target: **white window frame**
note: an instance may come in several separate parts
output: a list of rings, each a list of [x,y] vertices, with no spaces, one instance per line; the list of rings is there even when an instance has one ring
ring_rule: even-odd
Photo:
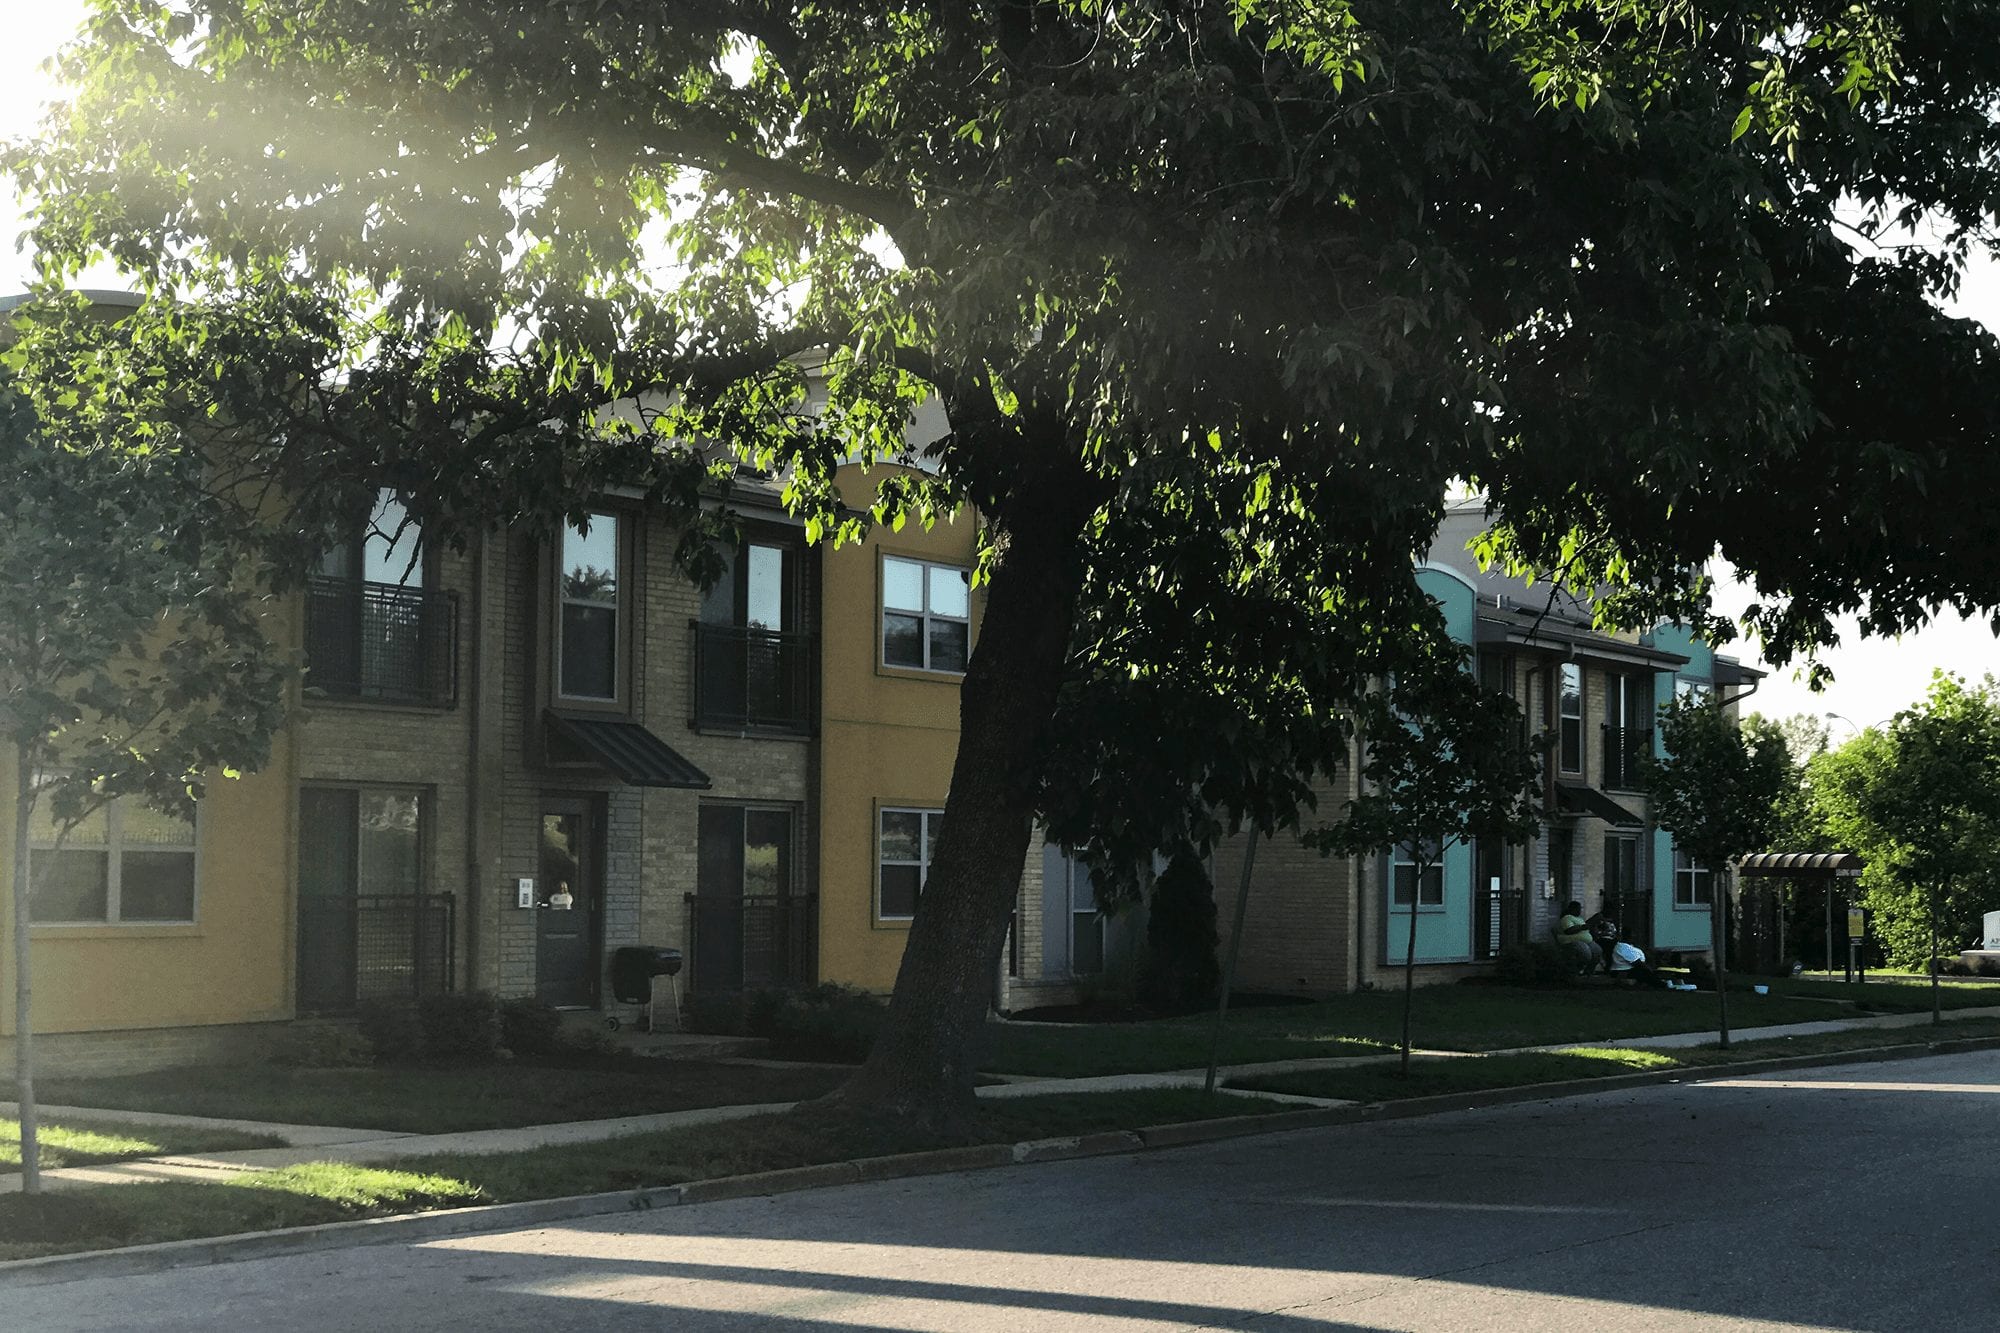
[[[1565,774],[1580,775],[1585,771],[1587,761],[1584,726],[1587,709],[1585,698],[1586,678],[1581,664],[1576,662],[1564,662],[1559,665],[1557,688],[1558,719],[1557,730],[1557,760],[1559,771]],[[1568,725],[1573,720],[1575,724],[1577,763],[1573,768],[1564,763],[1563,744]],[[1577,685],[1575,693],[1576,709],[1574,715],[1567,711],[1567,692],[1564,687],[1573,672]]]
[[[565,522],[557,535],[554,565],[555,599],[552,660],[554,697],[566,703],[613,708],[625,700],[627,666],[624,651],[626,631],[625,593],[629,574],[626,558],[625,514],[617,512],[592,510],[587,519],[592,526],[607,521],[612,525],[613,591],[609,601],[569,597],[565,590],[564,548],[571,533],[579,531],[575,524]],[[610,609],[612,616],[612,690],[609,695],[573,694],[564,691],[565,607],[573,605]]]
[[[52,839],[31,837],[29,845],[29,884],[31,892],[35,877],[34,856],[36,852],[102,852],[106,854],[106,905],[104,917],[64,919],[32,918],[30,927],[113,926],[140,929],[159,927],[185,927],[200,922],[201,852],[201,817],[199,804],[191,821],[193,837],[188,844],[137,844],[132,850],[159,851],[183,854],[190,858],[193,889],[187,918],[149,918],[125,920],[122,915],[122,858],[126,849],[123,838],[124,809],[135,797],[122,797],[106,803],[100,810],[106,822],[103,842],[79,841],[74,833],[58,846]]]
[[[1427,877],[1435,876],[1436,892],[1435,901],[1424,901],[1426,884],[1415,879],[1416,862],[1413,843],[1406,841],[1398,843],[1391,849],[1388,861],[1387,896],[1391,913],[1408,913],[1412,908],[1411,902],[1399,900],[1398,887],[1402,870],[1406,868],[1410,871],[1414,889],[1415,909],[1418,913],[1443,913],[1446,909],[1446,889],[1444,879],[1444,845],[1441,839],[1431,837],[1424,840],[1436,845]]]
[[[919,901],[928,877],[937,828],[944,814],[942,807],[909,806],[881,806],[876,812],[875,903],[875,917],[878,922],[902,924],[914,920],[914,907],[909,914],[891,914],[884,911],[882,903],[882,871],[885,866],[915,866],[918,870],[918,891]],[[912,814],[920,816],[919,831],[918,859],[914,861],[899,858],[892,860],[884,855],[885,817],[892,814]]]
[[[1715,891],[1715,870],[1703,865],[1691,855],[1676,846],[1674,850],[1674,907],[1678,910],[1708,912],[1712,910]],[[1705,878],[1709,889],[1709,901],[1697,900],[1694,887]],[[1685,897],[1683,891],[1684,883],[1687,887]]]
[[[970,568],[966,566],[884,553],[879,580],[877,654],[878,665],[888,670],[921,671],[955,677],[964,676],[964,669],[931,666],[931,626],[933,622],[966,625],[967,662],[972,652]],[[889,614],[913,616],[919,620],[923,665],[890,662],[887,658],[886,624]],[[889,607],[887,601],[888,568],[892,562],[915,566],[920,570],[924,605],[921,611]],[[938,571],[965,579],[967,615],[962,616],[945,614],[932,610],[932,577]]]

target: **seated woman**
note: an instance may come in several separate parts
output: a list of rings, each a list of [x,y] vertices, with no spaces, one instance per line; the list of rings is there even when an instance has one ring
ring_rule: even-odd
[[[1657,989],[1666,988],[1666,982],[1648,965],[1644,952],[1634,945],[1619,938],[1620,929],[1616,921],[1601,911],[1588,919],[1587,924],[1600,951],[1606,974]]]
[[[1604,963],[1604,956],[1592,933],[1591,926],[1583,917],[1583,908],[1580,901],[1572,900],[1565,904],[1564,912],[1555,929],[1556,942],[1575,958],[1580,973],[1587,975]]]

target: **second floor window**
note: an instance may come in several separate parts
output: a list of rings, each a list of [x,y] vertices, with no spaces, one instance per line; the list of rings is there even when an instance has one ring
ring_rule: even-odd
[[[811,728],[813,658],[810,640],[799,632],[799,552],[793,547],[751,541],[737,550],[725,553],[723,575],[705,595],[694,631],[695,694],[693,724],[699,727],[757,729],[802,732]]]
[[[618,699],[620,683],[620,520],[615,514],[590,514],[587,524],[566,526],[561,537],[558,567],[559,637],[557,656],[558,693],[562,698],[609,702]]]
[[[448,706],[455,695],[455,604],[451,595],[434,589],[421,524],[393,490],[382,489],[368,517],[351,536],[327,549],[308,585],[305,633],[309,689],[328,697],[400,704]]]
[[[426,576],[421,524],[407,509],[401,497],[387,487],[378,491],[375,506],[360,532],[330,548],[322,558],[318,572],[324,577],[359,581],[384,587],[421,588],[426,585]]]
[[[963,568],[886,556],[883,561],[882,663],[888,666],[957,673],[965,671],[970,649],[969,598],[969,571]]]
[[[1583,769],[1583,686],[1581,665],[1573,662],[1561,664],[1559,691],[1559,766],[1564,773],[1580,774]]]

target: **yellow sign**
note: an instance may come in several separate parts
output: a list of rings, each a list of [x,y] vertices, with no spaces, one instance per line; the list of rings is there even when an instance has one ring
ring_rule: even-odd
[[[1847,924],[1848,934],[1851,939],[1860,939],[1866,935],[1865,912],[1863,908],[1857,907],[1850,907],[1847,911]]]

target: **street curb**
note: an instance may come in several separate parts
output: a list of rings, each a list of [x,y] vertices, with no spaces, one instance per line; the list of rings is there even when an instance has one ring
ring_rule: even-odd
[[[134,1276],[255,1259],[372,1245],[418,1243],[499,1230],[716,1201],[767,1196],[832,1186],[1166,1149],[1250,1137],[1408,1118],[1676,1083],[1699,1083],[1801,1068],[1890,1062],[1894,1060],[2000,1049],[2000,1037],[1954,1039],[1813,1055],[1775,1057],[1715,1067],[1647,1072],[1375,1103],[1220,1118],[1013,1143],[959,1147],[815,1165],[673,1185],[454,1209],[0,1262],[0,1290],[97,1278]]]

